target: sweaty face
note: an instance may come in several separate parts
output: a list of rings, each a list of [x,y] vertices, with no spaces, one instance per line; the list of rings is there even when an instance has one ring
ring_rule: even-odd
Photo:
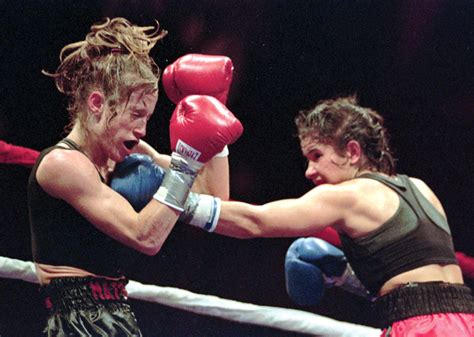
[[[312,181],[314,185],[329,184],[336,184],[352,178],[353,174],[350,166],[348,157],[339,154],[332,145],[320,143],[309,137],[305,137],[300,143],[301,149],[304,156],[308,160],[308,165],[305,174],[306,178]]]
[[[154,111],[158,98],[158,94],[156,90],[152,92],[140,89],[133,92],[127,101],[123,102],[116,107],[116,116],[111,119],[107,131],[108,144],[106,144],[109,150],[109,157],[114,161],[119,162],[132,152],[133,147],[137,145],[140,139],[146,135],[146,131],[147,123]]]

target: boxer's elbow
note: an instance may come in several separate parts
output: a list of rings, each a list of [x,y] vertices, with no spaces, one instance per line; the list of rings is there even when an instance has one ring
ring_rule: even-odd
[[[157,254],[161,248],[161,245],[157,244],[157,243],[150,240],[142,240],[139,238],[134,238],[127,244],[126,245],[136,251],[142,254],[150,256],[153,256]]]
[[[161,232],[157,231],[150,231],[146,232],[142,232],[138,233],[135,240],[136,250],[144,254],[149,256],[153,256],[157,254],[161,249],[166,238],[162,234]]]
[[[153,247],[149,247],[143,250],[142,253],[148,256],[154,256],[161,250],[161,246],[151,246]]]
[[[146,238],[148,239],[140,240],[137,245],[136,250],[137,250],[141,253],[149,256],[153,256],[157,254],[161,249],[162,245],[162,241],[152,240],[154,239]]]

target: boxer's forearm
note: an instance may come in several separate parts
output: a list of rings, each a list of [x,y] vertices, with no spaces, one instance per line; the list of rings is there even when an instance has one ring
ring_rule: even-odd
[[[256,207],[245,203],[237,202],[222,202],[219,220],[215,232],[227,236],[244,239],[248,238],[259,237],[261,226],[259,226],[259,221],[258,212]]]
[[[171,159],[172,158],[168,155],[162,154],[160,153],[150,145],[141,139],[139,143],[134,149],[134,152],[144,154],[150,156],[156,164],[157,164],[163,168],[167,169],[169,166]]]
[[[228,200],[230,196],[229,170],[229,166],[227,157],[215,157],[206,164],[201,170],[193,186],[192,191],[197,193],[208,194],[219,198],[222,200]]]
[[[296,199],[285,199],[274,201],[261,205],[254,205],[242,202],[229,201],[227,202],[222,202],[218,225],[215,231],[224,235],[242,238],[261,237],[286,237],[309,236],[318,231],[321,230],[340,219],[340,214],[333,211],[333,207],[323,200],[319,198],[320,206],[314,195],[311,195]]]

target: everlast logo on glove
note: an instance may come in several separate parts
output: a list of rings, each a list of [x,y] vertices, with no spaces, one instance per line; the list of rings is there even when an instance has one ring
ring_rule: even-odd
[[[185,143],[180,139],[179,139],[176,145],[176,152],[184,156],[192,159],[197,161],[199,158],[201,154],[201,152],[197,150]]]

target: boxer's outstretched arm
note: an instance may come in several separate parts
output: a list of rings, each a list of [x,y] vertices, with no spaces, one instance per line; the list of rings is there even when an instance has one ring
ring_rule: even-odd
[[[317,231],[326,227],[340,224],[347,216],[343,210],[349,209],[349,205],[354,197],[344,189],[336,186],[325,185],[313,189],[298,199],[288,199],[271,202],[260,206],[239,202],[222,202],[219,220],[215,231],[220,234],[240,238],[267,237],[287,237],[310,236]]]

